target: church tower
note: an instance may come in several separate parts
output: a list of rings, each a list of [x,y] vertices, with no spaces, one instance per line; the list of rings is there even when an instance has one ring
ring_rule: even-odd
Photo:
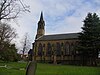
[[[45,33],[45,23],[43,19],[43,13],[41,11],[41,14],[40,19],[38,23],[37,34],[35,39],[39,38],[39,37],[44,35]]]

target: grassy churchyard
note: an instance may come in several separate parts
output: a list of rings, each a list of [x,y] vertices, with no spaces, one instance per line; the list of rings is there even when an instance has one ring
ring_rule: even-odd
[[[44,64],[38,63],[37,66],[36,75],[100,75],[100,67],[90,67],[76,66],[64,65],[60,65],[48,64]],[[19,62],[20,63],[14,62],[5,63],[1,62],[0,65],[0,75],[25,75],[25,71],[27,70],[25,70],[27,63]]]
[[[5,63],[1,62],[3,63],[0,62],[0,75],[25,75],[25,73],[26,63],[22,63],[12,62]]]

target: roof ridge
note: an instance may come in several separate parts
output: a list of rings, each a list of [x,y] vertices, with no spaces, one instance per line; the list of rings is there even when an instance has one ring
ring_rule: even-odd
[[[63,35],[74,34],[78,34],[79,32],[75,33],[69,33],[57,34],[49,34],[51,35],[47,34],[49,35],[43,35],[46,36],[50,36],[54,35],[52,36],[57,35]]]
[[[49,35],[44,35],[42,36],[35,40],[58,40],[71,39],[77,39],[79,35],[78,33],[70,33],[66,34],[61,34]]]

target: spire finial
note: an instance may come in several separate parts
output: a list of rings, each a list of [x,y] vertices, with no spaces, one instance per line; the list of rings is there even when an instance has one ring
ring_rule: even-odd
[[[43,14],[41,10],[40,22],[41,21],[43,21]]]

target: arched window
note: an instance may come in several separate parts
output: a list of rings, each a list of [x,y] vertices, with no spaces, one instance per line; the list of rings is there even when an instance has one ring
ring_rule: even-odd
[[[56,48],[55,44],[52,44],[52,55],[56,55]]]
[[[63,46],[63,43],[61,43],[61,46]]]
[[[43,44],[44,49],[45,48],[45,44]]]
[[[43,44],[43,55],[45,55],[45,44]]]
[[[56,45],[56,53],[57,55],[61,55],[61,47],[60,43],[57,42]]]
[[[39,43],[38,50],[38,55],[41,56],[42,56],[43,48],[41,43]]]
[[[70,53],[70,44],[67,42],[66,42],[64,47],[65,53],[65,55],[69,55]]]
[[[65,44],[61,43],[61,53],[63,56],[64,52],[64,45]]]
[[[52,52],[52,46],[49,42],[47,45],[47,53],[46,51],[47,56],[51,56]]]
[[[71,43],[70,48],[70,54],[74,54],[75,53],[74,48],[74,43]]]

